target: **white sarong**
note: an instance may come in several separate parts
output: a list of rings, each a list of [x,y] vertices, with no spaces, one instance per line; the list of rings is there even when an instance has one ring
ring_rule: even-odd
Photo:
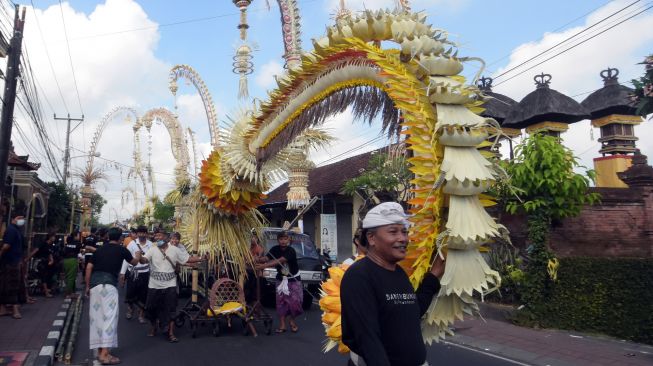
[[[93,287],[90,291],[89,317],[90,321],[89,331],[90,341],[90,349],[105,348],[116,348],[118,344],[119,296],[116,286],[104,284]]]

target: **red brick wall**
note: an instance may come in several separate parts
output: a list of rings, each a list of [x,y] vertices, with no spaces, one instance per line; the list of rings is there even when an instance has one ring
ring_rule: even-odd
[[[554,223],[550,238],[550,244],[553,250],[560,256],[637,257],[653,257],[653,188],[648,186],[643,188],[598,188],[594,190],[602,195],[602,202],[597,205],[586,207],[578,217],[565,219],[558,223]],[[525,248],[527,239],[526,220],[525,216],[514,216],[502,214],[501,222],[510,230],[513,243],[518,248]]]

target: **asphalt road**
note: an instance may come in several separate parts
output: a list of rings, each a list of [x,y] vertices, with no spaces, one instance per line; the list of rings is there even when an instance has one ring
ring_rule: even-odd
[[[218,365],[222,366],[243,365],[289,366],[294,365],[308,366],[315,365],[347,365],[347,357],[339,354],[334,350],[327,353],[322,352],[325,336],[320,320],[321,313],[316,305],[297,320],[301,331],[295,334],[288,332],[283,334],[267,336],[263,334],[262,326],[257,327],[260,333],[259,337],[243,336],[240,321],[233,321],[232,328],[227,328],[226,322],[222,322],[221,334],[217,337],[212,336],[210,325],[199,327],[196,338],[192,338],[188,323],[176,333],[181,342],[173,344],[167,342],[163,336],[152,338],[146,336],[148,325],[139,324],[136,319],[126,320],[123,305],[119,323],[119,348],[112,353],[122,359],[122,365]],[[428,361],[430,365],[446,365],[450,366],[465,365],[503,366],[515,364],[506,360],[449,344],[436,344],[428,347]],[[75,348],[72,363],[79,365],[91,365],[92,353],[88,347],[88,302],[86,301],[81,327]],[[273,309],[268,309],[269,314],[275,316]],[[180,305],[184,304],[186,299],[180,299]]]

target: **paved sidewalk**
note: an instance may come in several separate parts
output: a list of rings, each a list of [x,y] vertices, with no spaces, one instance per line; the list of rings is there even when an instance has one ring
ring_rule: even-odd
[[[466,346],[489,353],[520,361],[525,364],[534,365],[566,366],[571,365],[592,365],[649,366],[653,365],[653,346],[618,340],[612,338],[587,335],[579,332],[543,329],[534,329],[516,326],[504,320],[490,309],[486,312],[483,308],[488,309],[487,305],[482,307],[482,314],[487,314],[485,321],[478,319],[466,319],[455,324],[455,336],[446,338],[448,342]]]
[[[33,304],[21,306],[22,319],[17,320],[7,316],[0,317],[0,358],[3,358],[14,361],[10,365],[30,365],[38,354],[47,337],[53,322],[61,308],[64,299],[62,295],[51,298],[36,296],[37,302]]]

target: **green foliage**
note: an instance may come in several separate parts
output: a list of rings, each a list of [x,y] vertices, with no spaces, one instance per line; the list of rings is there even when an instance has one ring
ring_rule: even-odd
[[[550,218],[542,210],[529,215],[528,222],[528,239],[531,244],[528,251],[528,261],[525,268],[524,277],[519,286],[518,290],[522,302],[526,304],[530,310],[536,309],[546,301],[552,284],[547,271],[548,262],[554,257],[553,253],[549,250],[546,244],[550,226]]]
[[[653,114],[653,55],[648,55],[642,63],[645,65],[645,72],[643,76],[638,79],[632,80],[635,90],[632,97],[637,109],[636,111],[637,115],[644,117],[648,116],[649,114]]]
[[[404,157],[392,158],[385,154],[379,153],[374,155],[370,158],[367,170],[359,176],[351,179],[345,182],[342,189],[342,193],[352,196],[359,193],[365,200],[378,201],[386,201],[391,200],[397,202],[405,201],[410,185],[410,180],[413,176],[408,167],[408,163]]]
[[[53,229],[58,232],[64,232],[68,230],[71,212],[71,194],[63,183],[51,182],[47,182],[46,186],[51,190],[48,201],[47,226],[49,229]]]
[[[154,209],[153,218],[157,221],[161,223],[166,223],[172,220],[174,216],[175,206],[170,204],[167,204],[159,200],[156,201]]]
[[[653,259],[615,258],[596,258],[578,257],[576,258],[561,258],[558,273],[558,281],[552,287],[550,292],[544,302],[530,313],[522,314],[520,320],[533,320],[538,326],[602,333],[629,340],[653,344],[653,312],[650,307],[653,301]]]
[[[595,193],[587,193],[587,189],[594,178],[594,171],[587,171],[587,176],[575,173],[574,168],[581,167],[572,151],[561,144],[555,137],[538,134],[533,134],[515,149],[515,161],[507,166],[506,170],[511,179],[511,183],[523,192],[521,196],[523,201],[513,200],[509,201],[506,207],[507,211],[513,214],[522,211],[529,213],[544,210],[553,220],[578,215],[584,205],[597,203],[601,197]]]
[[[100,221],[99,221],[103,206],[108,202],[101,195],[96,192],[91,196],[91,212],[90,227],[100,227]]]
[[[518,250],[510,245],[502,243],[497,243],[490,246],[490,250],[487,255],[487,261],[489,266],[500,273],[501,279],[501,286],[497,291],[489,293],[485,298],[489,300],[503,303],[514,304],[520,303],[518,288],[524,279],[524,273],[520,268],[522,260],[518,255]]]

